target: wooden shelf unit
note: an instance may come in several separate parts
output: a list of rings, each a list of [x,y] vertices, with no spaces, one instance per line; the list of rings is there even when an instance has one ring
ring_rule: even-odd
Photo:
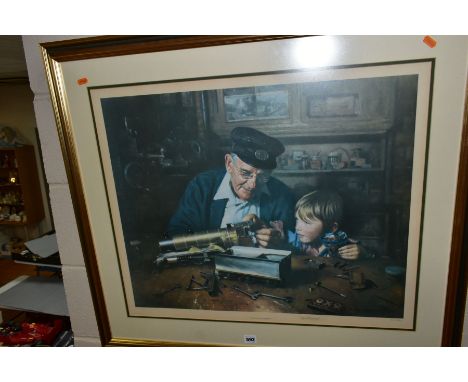
[[[26,219],[22,218],[21,221],[9,220],[6,216],[0,221],[0,225],[9,225],[13,226],[37,224],[43,219],[45,215],[37,169],[34,147],[29,145],[25,145],[17,147],[0,147],[0,206],[4,215],[6,209],[10,208],[10,213],[16,212],[17,214],[21,212],[26,216]],[[9,193],[15,195],[16,200],[9,202],[4,201],[5,196]],[[14,182],[11,178],[15,178]]]

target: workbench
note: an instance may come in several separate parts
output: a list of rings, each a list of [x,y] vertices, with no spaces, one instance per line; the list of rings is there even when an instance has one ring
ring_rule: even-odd
[[[328,312],[310,307],[312,300],[319,298],[340,303],[343,309],[339,314],[349,316],[403,318],[404,292],[404,277],[396,277],[386,274],[385,267],[394,263],[389,259],[367,259],[352,261],[345,261],[334,258],[313,258],[302,255],[291,255],[291,270],[282,281],[261,279],[249,276],[228,274],[219,274],[219,293],[211,296],[207,290],[187,290],[188,286],[199,288],[198,284],[191,282],[192,278],[203,286],[206,276],[214,272],[214,263],[194,264],[173,264],[157,268],[145,266],[133,267],[133,286],[136,306],[159,308],[197,309],[229,311],[270,312],[310,314],[332,314]],[[352,269],[364,274],[366,285],[364,289],[353,290],[347,276],[346,269]],[[239,289],[248,293],[260,292],[280,297],[292,297],[292,302],[261,296],[255,299],[239,291]],[[316,269],[317,260],[324,263],[321,269]]]

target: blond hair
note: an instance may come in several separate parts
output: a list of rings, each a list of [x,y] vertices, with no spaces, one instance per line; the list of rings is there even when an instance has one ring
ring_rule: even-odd
[[[297,217],[304,222],[309,222],[314,219],[318,219],[322,221],[325,230],[330,230],[335,222],[336,223],[341,222],[343,211],[343,202],[341,197],[335,192],[319,191],[315,191],[310,193],[309,193],[300,198],[296,204],[295,211]]]

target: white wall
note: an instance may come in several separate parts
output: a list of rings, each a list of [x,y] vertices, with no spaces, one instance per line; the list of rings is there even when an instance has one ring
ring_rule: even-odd
[[[75,334],[75,346],[100,346],[100,340],[86,271],[75,218],[61,150],[54,117],[50,96],[40,49],[39,43],[48,41],[68,39],[72,36],[24,36],[23,40],[31,88],[34,94],[34,107],[46,174],[46,179],[50,189],[50,200],[58,241],[59,250],[62,264],[63,277],[72,327]]]
[[[99,346],[100,342],[82,251],[80,243],[67,180],[53,113],[43,64],[38,43],[47,41],[69,39],[72,36],[24,36],[23,39],[31,85],[34,95],[34,105],[44,160],[47,181],[50,187],[50,196],[63,266],[63,275],[72,325],[77,346]],[[468,347],[468,334],[465,330],[463,341],[463,345]],[[468,313],[465,317],[465,323],[468,322]]]

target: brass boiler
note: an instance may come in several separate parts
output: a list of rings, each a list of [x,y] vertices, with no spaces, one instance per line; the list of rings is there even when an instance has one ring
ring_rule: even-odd
[[[226,228],[222,228],[214,230],[198,232],[193,234],[182,235],[178,235],[169,240],[164,240],[159,242],[159,247],[161,252],[172,251],[178,251],[187,249],[192,247],[205,248],[212,244],[219,245],[226,249],[239,244],[239,238],[251,238],[253,233],[252,228],[254,222],[251,221],[234,224],[228,224]]]

